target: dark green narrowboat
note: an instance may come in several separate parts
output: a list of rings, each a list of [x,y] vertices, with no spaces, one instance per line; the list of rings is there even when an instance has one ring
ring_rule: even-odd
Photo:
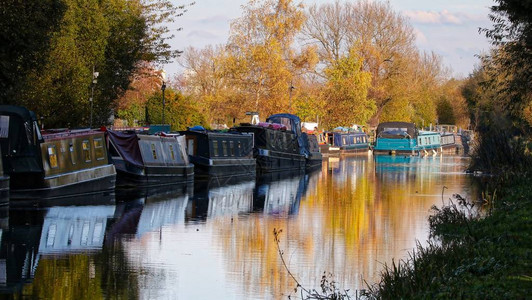
[[[2,153],[2,161],[5,173],[10,176],[10,199],[36,199],[66,197],[83,194],[104,192],[114,190],[116,177],[115,167],[108,160],[107,149],[103,132],[89,129],[70,130],[64,129],[41,131],[34,113],[23,107],[6,105],[1,105],[0,110],[0,146]]]

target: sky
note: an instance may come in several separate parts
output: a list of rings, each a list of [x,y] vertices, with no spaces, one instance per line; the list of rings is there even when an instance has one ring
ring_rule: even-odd
[[[478,28],[491,28],[491,23],[488,18],[489,7],[495,4],[492,0],[389,0],[393,9],[408,17],[417,37],[416,43],[419,49],[425,51],[432,51],[442,56],[444,65],[452,70],[452,74],[456,77],[466,77],[471,73],[478,61],[475,55],[487,52],[489,48],[489,41],[482,35],[478,33]],[[170,43],[173,49],[184,50],[190,46],[200,49],[208,45],[215,45],[224,44],[228,39],[230,22],[241,16],[241,7],[248,0],[195,0],[196,4],[188,8],[187,12],[176,20],[176,24],[171,24],[170,29],[182,28],[182,30],[173,32],[176,36]],[[178,63],[174,62],[163,67],[170,75],[179,73],[181,69]],[[335,0],[302,0],[306,6],[315,4],[331,3]],[[189,3],[182,0],[172,0],[176,4]]]

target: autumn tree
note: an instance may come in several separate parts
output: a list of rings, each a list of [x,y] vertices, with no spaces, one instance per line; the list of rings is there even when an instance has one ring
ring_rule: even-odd
[[[371,73],[371,85],[367,95],[376,105],[376,110],[369,120],[374,125],[381,121],[415,121],[421,123],[425,120],[429,122],[436,119],[436,113],[434,101],[437,93],[429,93],[435,87],[429,87],[432,82],[436,82],[444,75],[437,72],[443,70],[440,59],[434,55],[426,55],[419,52],[415,45],[415,35],[412,27],[406,18],[393,10],[389,2],[368,1],[344,2],[338,0],[333,3],[311,6],[307,13],[307,20],[302,32],[306,42],[317,45],[321,64],[332,65],[351,49],[355,49],[363,64],[362,70]]]
[[[142,126],[150,123],[148,110],[147,109],[147,103],[148,99],[161,90],[162,82],[162,75],[161,70],[156,70],[152,64],[146,63],[141,63],[141,65],[132,76],[130,85],[123,95],[118,99],[116,107],[116,117],[123,122],[121,126]]]
[[[243,116],[245,112],[241,107],[237,100],[239,99],[237,90],[226,77],[225,62],[227,57],[224,47],[220,46],[215,47],[208,46],[203,49],[187,48],[180,59],[180,63],[184,67],[186,71],[182,78],[182,84],[185,92],[198,102],[199,108],[202,113],[210,123],[221,124],[231,124],[232,119]]]
[[[229,42],[226,49],[228,54],[224,62],[226,73],[232,84],[239,91],[238,100],[242,109],[246,110],[259,111],[265,115],[289,110],[294,96],[293,84],[295,75],[304,68],[312,68],[315,62],[312,50],[304,49],[298,54],[292,48],[293,39],[299,31],[304,21],[303,4],[296,4],[291,0],[266,0],[262,1],[252,0],[243,7],[243,16],[232,23]]]
[[[371,76],[368,72],[362,70],[362,61],[354,49],[347,55],[341,57],[329,67],[325,69],[325,74],[327,78],[327,82],[322,95],[326,103],[325,105],[326,113],[323,119],[324,127],[331,129],[338,126],[343,126],[355,124],[364,124],[375,111],[375,103],[367,98],[367,93],[370,86]]]
[[[166,101],[165,104],[165,123],[170,125],[172,131],[185,130],[189,127],[197,125],[208,127],[208,125],[204,117],[200,112],[196,104],[180,92],[172,89],[167,89],[165,96]],[[162,124],[162,95],[160,90],[149,97],[146,104],[150,120],[153,124]]]

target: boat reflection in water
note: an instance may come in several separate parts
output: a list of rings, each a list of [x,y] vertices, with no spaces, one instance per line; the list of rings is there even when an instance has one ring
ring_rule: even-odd
[[[284,216],[297,214],[299,210],[300,200],[306,189],[306,182],[308,182],[308,176],[301,172],[279,172],[261,176],[258,178],[255,196],[255,200],[258,204],[262,204],[264,214]]]
[[[40,290],[57,288],[48,284],[54,281],[54,276],[63,276],[68,277],[73,270],[58,262],[63,261],[72,261],[72,257],[86,257],[100,252],[103,246],[106,228],[109,220],[115,215],[115,205],[87,205],[85,206],[56,206],[43,209],[10,209],[9,214],[9,224],[2,234],[0,257],[0,292],[5,293],[15,293],[20,292],[25,284],[31,284],[33,289]]]
[[[165,226],[184,222],[185,211],[193,185],[186,183],[163,187],[144,188],[129,190],[122,190],[117,193],[117,202],[118,200],[116,219],[113,225],[108,232],[108,240],[115,238],[117,234],[131,234],[138,238],[149,232],[158,230]]]

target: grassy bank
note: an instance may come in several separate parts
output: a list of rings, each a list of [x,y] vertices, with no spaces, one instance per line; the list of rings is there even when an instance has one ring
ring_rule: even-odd
[[[450,205],[438,209],[434,207],[434,213],[429,220],[431,227],[431,243],[425,247],[420,247],[408,260],[388,265],[382,276],[381,283],[372,287],[369,298],[390,299],[523,299],[532,298],[532,178],[522,178],[518,180],[509,181],[494,195],[488,195],[484,203],[474,205],[458,196]],[[483,214],[474,213],[479,205],[484,206]]]

